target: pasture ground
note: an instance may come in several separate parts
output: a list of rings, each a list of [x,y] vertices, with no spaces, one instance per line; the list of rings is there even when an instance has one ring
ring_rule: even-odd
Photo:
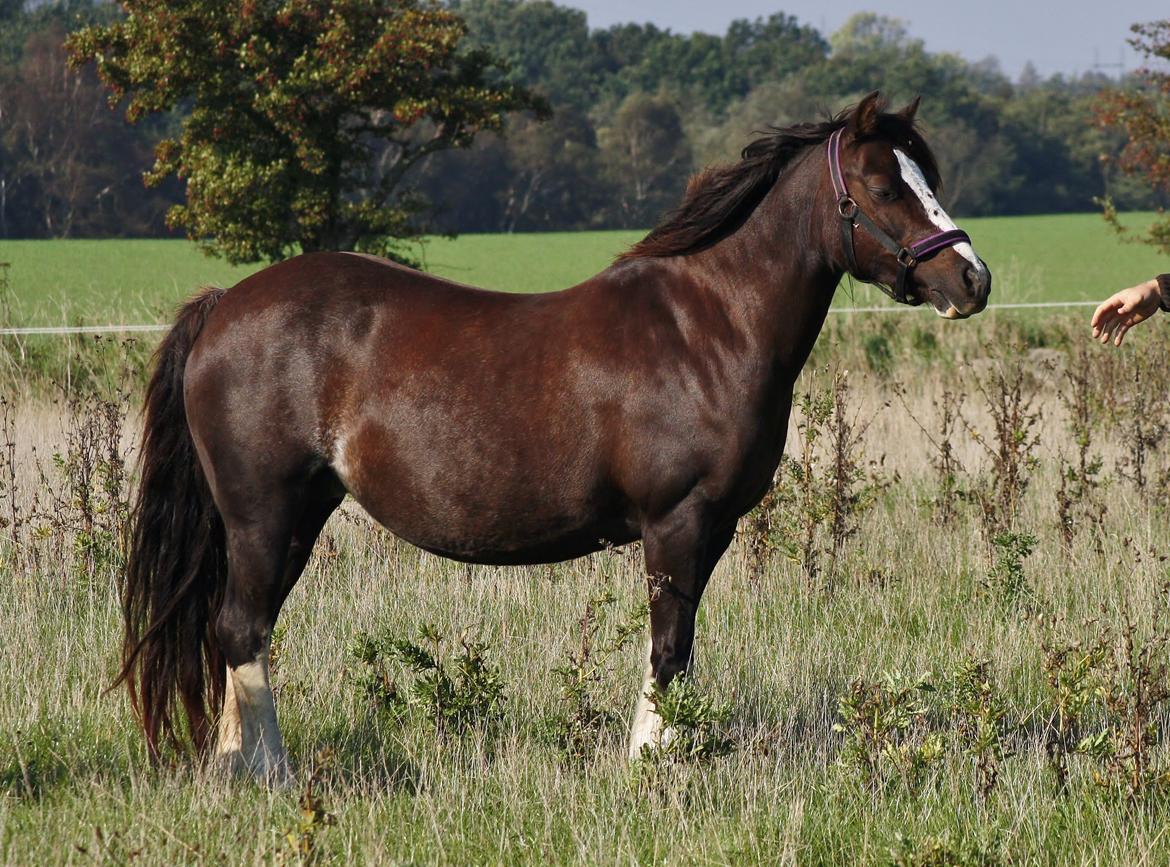
[[[1088,344],[1083,312],[1045,317],[992,314],[957,325],[926,315],[832,318],[797,391],[825,395],[835,370],[850,370],[848,418],[867,425],[857,448],[858,532],[844,538],[835,566],[819,507],[781,500],[763,522],[769,533],[740,538],[719,567],[701,607],[695,683],[703,694],[731,705],[724,729],[736,748],[724,758],[628,765],[624,729],[641,667],[641,647],[620,652],[588,688],[594,705],[614,712],[580,756],[568,760],[548,741],[546,721],[564,711],[557,668],[579,651],[586,603],[602,589],[614,593],[613,620],[640,602],[646,587],[637,546],[545,569],[469,568],[425,555],[372,526],[351,503],[335,516],[281,618],[274,676],[279,712],[299,776],[297,789],[275,793],[210,775],[180,758],[159,771],[149,767],[122,693],[102,694],[113,673],[119,638],[117,519],[127,486],[114,465],[132,450],[141,348],[69,342],[69,387],[52,387],[33,350],[6,349],[0,409],[0,720],[0,863],[792,864],[1158,864],[1170,861],[1170,754],[1164,685],[1170,572],[1167,566],[1170,400],[1163,377],[1170,358],[1168,323],[1152,321],[1119,352]],[[505,697],[499,721],[439,734],[419,710],[371,700],[356,647],[362,632],[416,638],[427,623],[449,639],[480,639],[499,670]],[[201,278],[181,262],[183,245],[158,246],[157,272],[144,273],[131,242],[110,242],[107,265],[77,264],[75,274],[122,269],[120,313],[159,311]],[[1104,230],[1084,217],[1083,236],[1064,234],[1068,285],[1032,282],[1040,298],[1094,297],[1159,269],[1140,248],[1117,248],[1112,271],[1086,249]],[[947,699],[951,674],[965,659],[987,660],[988,686],[966,711]],[[987,515],[1002,484],[1004,443],[1014,443],[1022,479],[1015,512]],[[812,515],[823,571],[811,582],[785,528]],[[448,250],[473,249],[477,261],[500,264],[506,239],[464,238]],[[1014,561],[992,540],[1001,530],[1036,536],[1035,552]],[[1005,234],[1023,259],[1057,262],[1056,245]],[[1138,776],[1124,762],[1126,728],[1150,736]],[[858,716],[839,705],[854,683],[874,701]],[[85,241],[53,250],[45,261],[86,261]],[[961,418],[944,434],[942,410],[949,394],[960,400]],[[173,296],[153,295],[154,273],[171,274]],[[565,268],[558,255],[534,255],[529,267]],[[954,446],[949,477],[932,442]],[[91,317],[97,294],[77,299],[76,317]],[[1003,288],[1006,272],[971,228]],[[617,237],[588,236],[600,259]],[[796,413],[788,451],[798,455],[803,441]],[[990,751],[970,747],[981,718]],[[1126,665],[1151,648],[1153,671]],[[1060,787],[1052,756],[1064,756],[1068,782]],[[405,693],[411,677],[392,665],[394,685]],[[1087,408],[1080,422],[1068,398],[1080,392]],[[0,258],[20,262],[18,245],[0,245]],[[995,419],[1005,406],[1015,411],[1000,436]],[[17,292],[33,279],[13,266]],[[1139,654],[1126,651],[1125,622]],[[831,456],[817,450],[821,478]]]

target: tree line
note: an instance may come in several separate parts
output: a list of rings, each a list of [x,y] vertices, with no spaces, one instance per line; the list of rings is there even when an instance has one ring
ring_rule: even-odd
[[[644,23],[590,30],[583,12],[545,0],[450,0],[437,6],[408,2],[334,4],[351,18],[325,21],[306,2],[299,19],[274,10],[250,29],[241,10],[284,4],[195,2],[112,4],[88,0],[33,4],[0,0],[0,237],[159,236],[181,226],[195,238],[217,238],[215,250],[240,261],[279,257],[295,247],[343,245],[393,253],[370,239],[432,233],[648,227],[679,200],[689,175],[710,162],[732,160],[757,130],[822,117],[879,88],[897,104],[923,94],[920,117],[941,160],[946,207],[960,216],[1093,211],[1101,198],[1123,211],[1161,204],[1149,184],[1123,173],[1126,136],[1100,122],[1099,103],[1119,83],[1100,75],[1039,77],[1030,67],[1013,82],[992,59],[977,61],[930,51],[900,21],[868,13],[856,14],[836,33],[824,34],[786,14],[733,22],[724,34],[679,34]],[[195,67],[184,87],[185,52],[172,13],[179,5],[212,39],[203,50],[232,56],[232,63]],[[267,112],[225,110],[239,54],[256,63],[254,80],[273,77],[259,101]],[[403,35],[379,9],[408,7],[422,31]],[[251,162],[245,193],[228,212],[216,205],[243,174],[239,161]],[[320,42],[309,62],[279,54],[292,38]],[[298,224],[237,231],[256,212]],[[126,49],[124,27],[133,18],[143,42],[137,54]],[[266,173],[261,158],[276,166],[299,160],[298,172]],[[335,161],[329,141],[345,150]]]

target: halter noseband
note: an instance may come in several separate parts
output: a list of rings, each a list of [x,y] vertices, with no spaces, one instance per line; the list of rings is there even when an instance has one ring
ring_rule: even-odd
[[[910,272],[921,262],[932,257],[943,250],[961,243],[970,243],[970,237],[960,228],[937,233],[906,246],[900,245],[863,212],[848,192],[840,162],[840,144],[844,129],[839,127],[828,139],[828,159],[834,191],[837,197],[837,209],[841,222],[842,238],[850,275],[864,282],[873,282],[859,276],[852,235],[856,228],[863,228],[890,253],[895,256],[898,263],[898,272],[895,289],[891,290],[883,284],[875,284],[894,300],[900,303],[909,303],[906,290]]]

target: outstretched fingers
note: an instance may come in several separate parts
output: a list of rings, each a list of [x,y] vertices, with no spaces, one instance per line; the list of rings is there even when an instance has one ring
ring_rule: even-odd
[[[1111,342],[1116,346],[1120,346],[1126,333],[1135,325],[1142,321],[1143,317],[1137,312],[1135,302],[1119,293],[1105,301],[1095,311],[1091,321],[1093,338],[1106,345]]]

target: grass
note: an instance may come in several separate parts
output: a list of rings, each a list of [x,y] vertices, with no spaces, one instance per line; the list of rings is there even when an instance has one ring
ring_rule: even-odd
[[[1055,616],[1058,635],[1099,637],[1128,612],[1148,628],[1165,601],[1167,500],[1163,489],[1141,492],[1119,474],[1129,449],[1127,416],[1134,365],[1145,360],[1154,368],[1170,353],[1164,322],[1147,325],[1121,353],[1090,345],[1093,452],[1104,460],[1098,494],[1107,509],[1099,533],[1084,524],[1066,549],[1057,528],[1056,491],[1077,445],[1060,397],[1076,353],[1075,325],[1057,326],[1030,350],[1005,323],[948,329],[958,339],[955,357],[942,357],[912,324],[835,326],[818,347],[818,362],[837,358],[852,367],[856,411],[871,419],[862,447],[889,482],[844,549],[833,591],[807,585],[799,564],[774,556],[756,570],[742,541],[723,560],[704,599],[698,631],[697,684],[704,693],[731,705],[732,755],[709,762],[633,770],[625,761],[623,722],[607,722],[597,747],[579,763],[569,763],[541,737],[541,721],[560,707],[556,667],[572,655],[587,601],[607,588],[626,611],[645,593],[640,556],[612,551],[551,568],[511,569],[460,566],[417,551],[370,525],[350,503],[335,517],[283,615],[275,683],[280,714],[302,785],[318,766],[311,811],[303,811],[303,790],[278,793],[207,777],[186,763],[151,771],[121,693],[102,694],[115,666],[119,616],[111,563],[88,573],[68,520],[54,521],[47,491],[66,485],[49,456],[66,450],[64,410],[35,396],[21,401],[12,427],[19,502],[36,516],[17,546],[0,527],[0,627],[9,651],[0,655],[0,860],[4,863],[489,863],[1042,864],[1167,863],[1170,802],[1157,786],[1133,800],[1095,781],[1106,766],[1086,754],[1071,756],[1068,793],[1059,795],[1042,745],[1053,699],[1045,684],[1043,641]],[[871,789],[842,750],[837,701],[855,679],[947,672],[968,655],[988,658],[1006,707],[1008,755],[992,794],[983,799],[972,760],[954,751],[926,767],[921,782]],[[1020,568],[1038,611],[1008,609],[985,588],[996,557],[974,497],[963,497],[951,524],[937,524],[929,444],[917,421],[932,430],[935,399],[946,389],[962,393],[968,424],[990,437],[991,419],[975,386],[996,370],[1021,368],[1040,420],[1016,530],[1038,536],[1038,546]],[[495,730],[440,739],[422,717],[377,713],[353,681],[353,641],[362,632],[414,637],[426,623],[448,637],[466,634],[483,640],[504,684],[503,715]],[[628,713],[639,677],[640,649],[621,653],[593,693],[596,704]],[[982,447],[961,426],[953,444],[964,492],[989,482],[990,464]],[[865,340],[878,333],[889,342],[888,367],[866,372]],[[1099,730],[1110,714],[1099,698],[1090,698],[1086,729]],[[1158,710],[1155,758],[1165,768],[1167,716]],[[1153,479],[1170,469],[1166,447],[1157,445],[1148,471]],[[1150,406],[1150,423],[1170,420],[1165,399]],[[799,388],[823,389],[828,377],[810,371]],[[949,738],[949,720],[937,714],[925,721]],[[908,385],[904,403],[894,398],[895,382]]]
[[[234,267],[202,255],[194,245],[180,240],[101,240],[93,241],[0,241],[0,261],[10,263],[9,278],[15,301],[15,317],[21,324],[63,324],[107,322],[112,318],[145,322],[166,321],[175,304],[203,284],[231,285],[255,270],[255,266]],[[994,301],[1092,300],[1165,270],[1166,258],[1149,248],[1121,243],[1095,214],[964,220],[964,225],[996,276]],[[615,256],[642,235],[637,231],[514,235],[466,235],[455,240],[433,239],[423,253],[428,269],[445,277],[494,289],[529,292],[569,287],[606,267]],[[838,294],[838,304],[889,304],[877,289],[861,284]],[[1139,225],[1149,217],[1137,215],[1127,218]]]
[[[0,863],[492,863],[1043,864],[1166,863],[1170,858],[1167,789],[1153,784],[1136,799],[1100,783],[1112,767],[1100,755],[1070,755],[1068,792],[1059,794],[1043,745],[1054,700],[1044,673],[1046,639],[1099,641],[1131,616],[1150,631],[1165,604],[1170,415],[1164,379],[1151,379],[1140,427],[1155,432],[1144,492],[1132,483],[1134,372],[1164,370],[1170,344],[1164,321],[1143,326],[1120,352],[1084,343],[1084,311],[1028,317],[1000,312],[955,325],[928,316],[831,318],[799,387],[824,388],[824,365],[848,367],[865,428],[865,467],[886,480],[856,534],[845,541],[833,581],[810,587],[800,564],[737,540],[712,580],[700,614],[696,683],[703,695],[731,706],[732,755],[708,762],[633,769],[625,761],[624,726],[640,675],[641,649],[615,653],[589,699],[606,711],[596,743],[573,763],[547,740],[545,721],[564,707],[557,668],[574,657],[587,602],[608,589],[624,612],[643,599],[640,552],[611,552],[544,569],[463,567],[411,549],[371,525],[351,503],[335,516],[283,615],[275,682],[280,714],[302,787],[317,768],[312,797],[208,777],[186,762],[151,770],[122,693],[105,694],[118,646],[117,562],[78,536],[69,460],[67,391],[112,391],[129,377],[123,450],[132,449],[139,372],[149,346],[111,341],[14,341],[0,357],[0,466],[0,678]],[[851,754],[838,701],[854,681],[876,682],[887,672],[942,677],[968,656],[987,658],[1005,708],[1005,754],[993,793],[984,798],[973,758],[951,748],[912,784],[895,775],[879,790],[866,783]],[[202,282],[232,283],[248,272],[205,259],[185,241],[0,242],[23,323],[164,321],[172,304]],[[418,715],[382,713],[373,707],[355,680],[354,642],[365,632],[411,639],[430,623],[443,634],[483,639],[505,687],[502,717],[493,730],[442,738]],[[964,221],[996,275],[996,300],[1094,299],[1166,268],[1155,252],[1118,244],[1094,215]],[[1040,419],[1023,463],[1030,478],[1011,530],[1038,538],[1036,551],[1013,565],[1008,595],[979,498],[992,478],[991,458],[961,423],[951,430],[958,490],[953,521],[939,523],[940,482],[930,461],[936,401],[947,391],[962,395],[964,419],[986,438],[994,427],[980,391],[1003,368],[1021,368]],[[600,269],[636,232],[466,237],[427,246],[428,267],[455,280],[525,291],[568,285]],[[1078,438],[1065,403],[1073,363],[1087,370],[1093,454],[1103,460],[1091,494],[1105,512],[1096,529],[1083,506],[1061,507],[1061,474],[1074,465]],[[954,722],[936,706],[909,722],[902,746],[915,747],[920,725],[953,739]],[[1087,698],[1086,735],[1103,731],[1111,720],[1101,681]],[[1155,765],[1170,764],[1165,705],[1155,711]],[[861,286],[838,303],[890,303]],[[8,518],[15,499],[26,523],[15,539]],[[1066,545],[1059,522],[1063,513],[1079,522]]]

